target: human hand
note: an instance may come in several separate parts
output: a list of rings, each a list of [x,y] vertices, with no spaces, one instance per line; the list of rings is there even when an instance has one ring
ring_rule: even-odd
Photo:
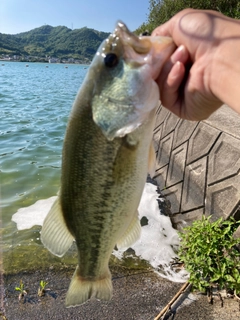
[[[186,9],[178,13],[166,23],[160,26],[153,31],[152,36],[170,36],[178,47],[165,65],[156,81],[159,85],[161,101],[164,106],[177,115],[182,118],[190,120],[202,120],[206,118],[224,103],[227,103],[239,112],[239,89],[235,88],[236,84],[231,80],[240,80],[240,66],[239,62],[240,50],[240,21],[229,18],[217,12],[201,10]]]

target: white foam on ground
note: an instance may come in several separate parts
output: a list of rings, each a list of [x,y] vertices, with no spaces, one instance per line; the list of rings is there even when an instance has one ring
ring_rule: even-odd
[[[134,249],[136,255],[150,263],[158,274],[172,281],[179,282],[183,282],[187,281],[189,275],[184,269],[175,272],[171,267],[171,263],[177,258],[176,252],[179,245],[179,237],[177,231],[173,228],[169,217],[160,214],[157,199],[159,195],[157,192],[157,187],[150,183],[146,183],[144,189],[138,210],[140,219],[145,216],[148,220],[148,225],[141,227],[141,238],[130,248]],[[120,260],[123,255],[124,250],[114,250],[113,254]]]
[[[20,208],[12,217],[12,221],[14,221],[17,225],[17,229],[20,230],[29,229],[36,225],[38,225],[42,226],[44,220],[52,205],[57,197],[58,196],[54,196],[47,199],[39,200],[37,202],[32,205],[28,207]]]
[[[146,183],[140,203],[139,208],[139,217],[140,219],[145,216],[148,220],[148,225],[142,227],[141,237],[132,247],[139,258],[146,260],[149,262],[158,274],[172,281],[181,282],[185,282],[188,278],[188,274],[184,269],[178,272],[173,271],[171,267],[171,263],[177,256],[176,252],[179,244],[179,238],[176,230],[172,228],[172,225],[169,217],[160,214],[157,199],[159,197],[156,186],[150,183]],[[12,217],[12,219],[17,225],[18,230],[28,229],[36,225],[42,226],[44,220],[52,205],[56,198],[56,196],[48,199],[40,200],[28,207],[19,209]],[[124,250],[114,250],[113,254],[119,259],[122,259]]]

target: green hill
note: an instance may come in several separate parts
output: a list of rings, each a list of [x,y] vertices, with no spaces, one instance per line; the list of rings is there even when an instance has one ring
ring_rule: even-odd
[[[44,57],[48,56],[65,59],[71,58],[78,59],[87,59],[91,60],[101,42],[108,37],[109,33],[97,31],[86,27],[79,29],[72,30],[64,26],[53,27],[49,25],[45,25],[26,32],[13,35],[0,33],[0,54],[9,55],[15,55]]]

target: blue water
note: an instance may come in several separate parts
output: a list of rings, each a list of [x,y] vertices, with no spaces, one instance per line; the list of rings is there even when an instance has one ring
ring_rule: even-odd
[[[71,107],[77,92],[87,72],[86,65],[72,65],[54,64],[28,63],[28,68],[25,63],[0,61],[0,157],[1,209],[4,251],[8,251],[14,245],[21,245],[32,235],[22,232],[17,232],[15,223],[11,221],[11,217],[19,208],[28,206],[40,199],[48,198],[56,194],[59,188],[59,184],[61,161],[61,150],[67,121]]]

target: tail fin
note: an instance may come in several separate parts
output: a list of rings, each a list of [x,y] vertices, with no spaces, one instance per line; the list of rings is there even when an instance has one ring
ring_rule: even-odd
[[[78,266],[77,266],[69,287],[67,294],[65,303],[67,307],[74,307],[80,305],[85,302],[92,297],[94,297],[101,300],[108,301],[112,298],[112,289],[111,274],[109,270],[104,278],[93,280],[86,279],[82,278],[79,274],[79,270]]]

